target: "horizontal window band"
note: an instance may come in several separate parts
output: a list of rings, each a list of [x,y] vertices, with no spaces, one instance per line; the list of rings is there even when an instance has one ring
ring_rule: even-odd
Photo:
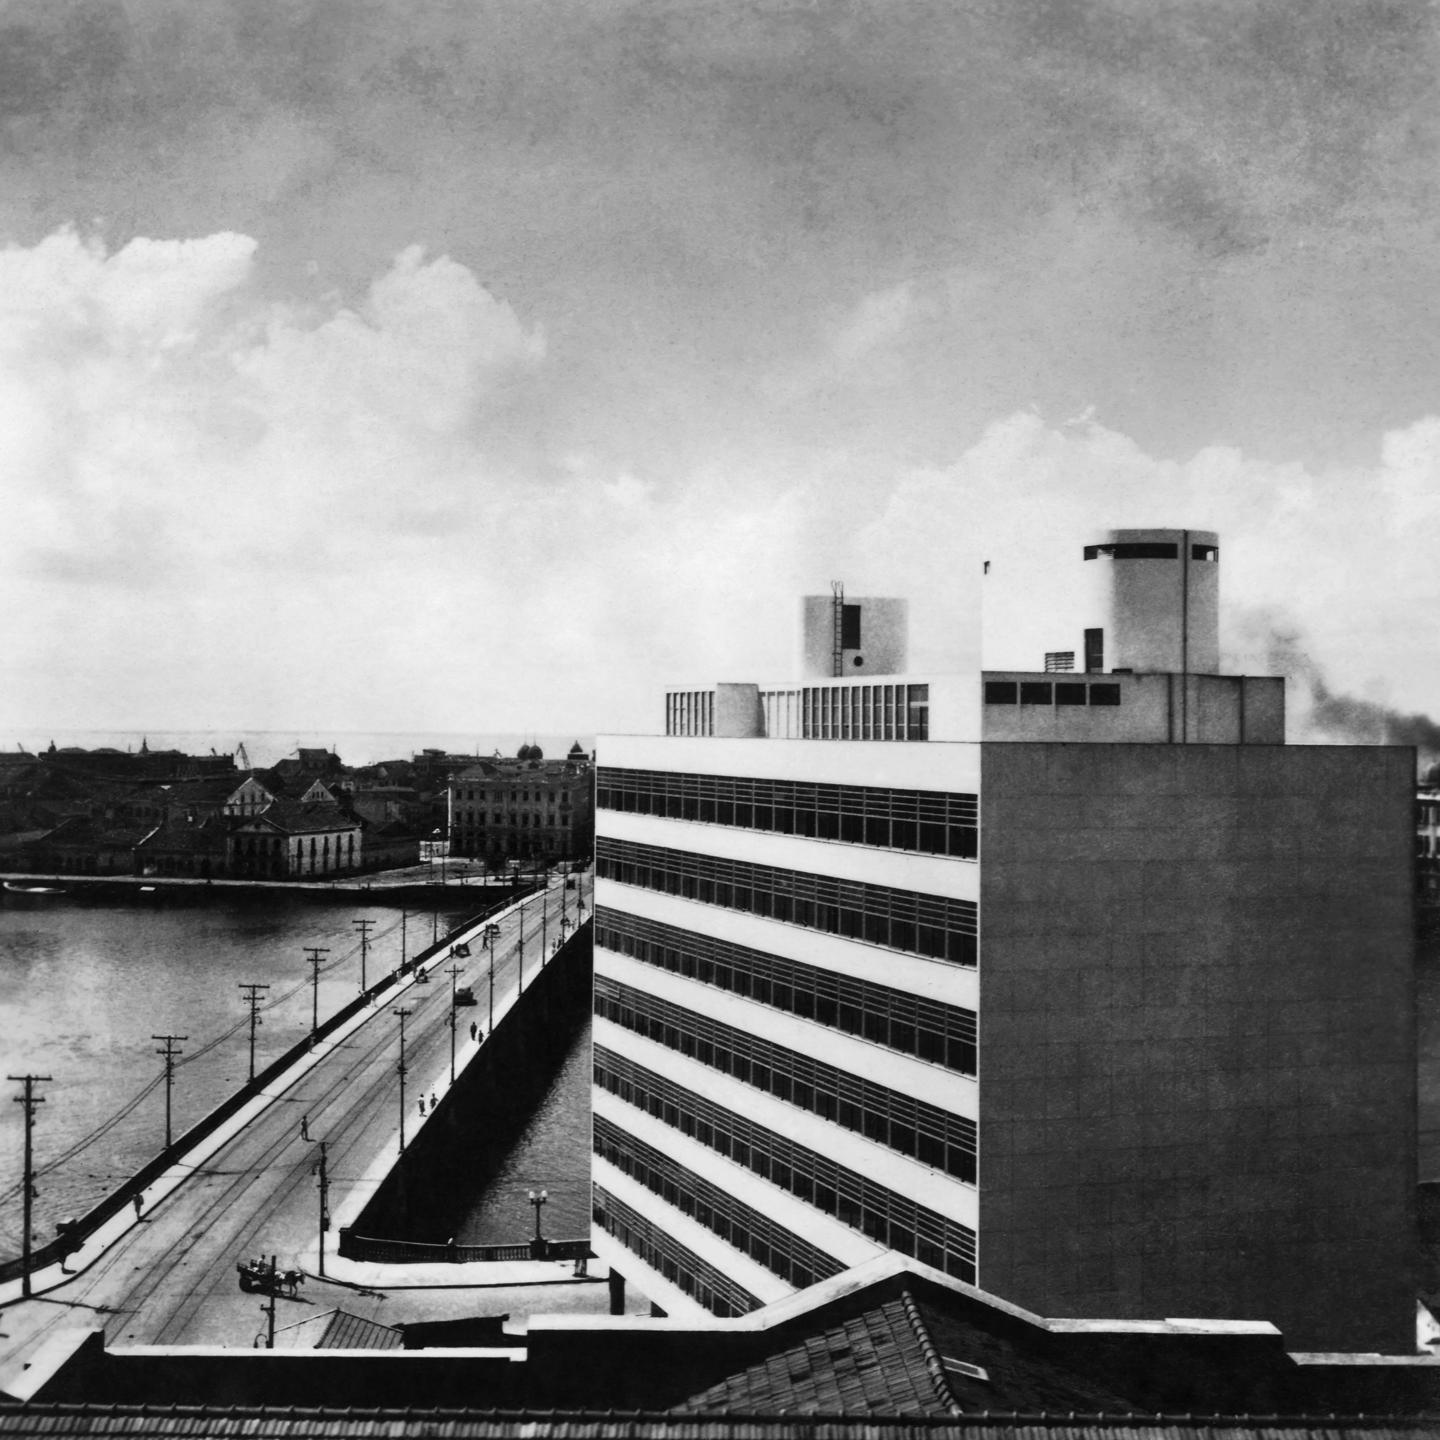
[[[816,1059],[785,1048],[601,975],[594,979],[594,1013],[732,1077],[972,1185],[977,1177],[977,1132],[975,1122]]]
[[[719,1317],[739,1316],[761,1308],[763,1302],[676,1240],[663,1229],[608,1192],[602,1185],[592,1183],[592,1216],[594,1223],[638,1256],[659,1273]]]
[[[600,767],[597,773],[597,808],[887,848],[964,858],[976,857],[978,801],[975,795],[655,771]]]
[[[600,836],[596,845],[595,872],[599,877],[898,950],[971,967],[977,963],[978,908],[973,901],[938,896]]]
[[[888,1248],[901,1250],[973,1284],[977,1238],[970,1228],[930,1210],[825,1157],[684,1088],[598,1043],[593,1058],[596,1085],[855,1229]]]
[[[846,1269],[839,1261],[602,1116],[594,1116],[592,1146],[596,1154],[774,1274],[801,1289]]]
[[[973,1011],[689,931],[600,905],[595,911],[595,942],[601,947],[758,1002],[974,1077],[977,1067],[977,1020]]]

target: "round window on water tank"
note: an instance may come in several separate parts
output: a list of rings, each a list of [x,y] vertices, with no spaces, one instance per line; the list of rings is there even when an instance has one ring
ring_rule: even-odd
[[[855,667],[862,667],[864,664],[864,657],[858,655],[854,657],[852,662]]]

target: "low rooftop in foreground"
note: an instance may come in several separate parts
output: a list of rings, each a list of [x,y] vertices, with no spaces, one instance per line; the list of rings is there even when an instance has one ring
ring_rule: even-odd
[[[744,1317],[695,1321],[589,1315],[534,1316],[522,1336],[496,1321],[461,1348],[447,1328],[417,1349],[368,1325],[330,1336],[323,1349],[275,1350],[105,1346],[100,1330],[63,1332],[22,1374],[6,1377],[8,1407],[0,1402],[0,1435],[158,1434],[159,1410],[116,1407],[194,1406],[182,1419],[170,1411],[165,1434],[284,1435],[302,1405],[307,1435],[409,1434],[416,1420],[394,1407],[420,1409],[454,1435],[491,1434],[588,1435],[600,1412],[639,1411],[635,1421],[596,1435],[687,1435],[736,1434],[739,1417],[770,1417],[778,1436],[791,1434],[801,1417],[861,1420],[932,1430],[985,1414],[1000,1436],[1019,1432],[1022,1417],[1050,1416],[1040,1429],[1064,1434],[1072,1416],[1106,1416],[1105,1433],[1125,1434],[1125,1416],[1176,1416],[1174,1434],[1196,1433],[1190,1416],[1414,1415],[1440,1409],[1440,1362],[1431,1356],[1299,1356],[1287,1353],[1282,1334],[1265,1322],[1200,1319],[1133,1321],[1045,1319],[893,1252]],[[1240,1435],[1267,1432],[1260,1420],[1240,1420],[1230,1427]],[[269,1407],[249,1414],[214,1407],[218,1396],[235,1405]]]

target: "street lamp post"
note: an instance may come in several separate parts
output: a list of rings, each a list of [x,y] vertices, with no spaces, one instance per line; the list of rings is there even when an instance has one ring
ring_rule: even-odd
[[[548,1192],[542,1188],[538,1193],[532,1189],[528,1193],[528,1199],[535,1212],[535,1234],[531,1246],[532,1258],[539,1259],[545,1258],[546,1245],[541,1229],[541,1209],[548,1201]]]

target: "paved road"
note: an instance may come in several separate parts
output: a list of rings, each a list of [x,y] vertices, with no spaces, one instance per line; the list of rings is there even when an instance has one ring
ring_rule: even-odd
[[[357,1181],[393,1136],[398,1124],[398,1023],[387,1003],[139,1223],[80,1276],[57,1291],[0,1309],[0,1371],[8,1371],[58,1328],[104,1323],[109,1343],[250,1345],[263,1325],[259,1296],[238,1291],[236,1259],[277,1253],[282,1268],[295,1263],[318,1229],[317,1146],[301,1139],[300,1120],[306,1115],[311,1136],[328,1141],[332,1214],[341,1205],[347,1182]],[[411,986],[399,1003],[415,1012],[405,1022],[411,1096],[449,1069],[449,978],[439,967],[431,984]],[[584,891],[564,892],[558,879],[547,895],[548,926],[542,926],[542,899],[532,897],[524,907],[524,964],[527,983],[539,961],[542,927],[556,940],[563,896],[573,921],[578,892],[591,907],[587,876]],[[339,1305],[356,1312],[355,1292],[312,1281],[297,1301],[279,1300],[278,1325]],[[514,988],[520,947],[519,920],[514,912],[503,920],[495,967],[497,1006]],[[408,1298],[405,1318],[477,1311],[476,1292],[459,1290]],[[479,1006],[460,1011],[461,1025],[487,1016],[489,956],[476,943],[457,983],[473,986]],[[558,1294],[547,1308],[571,1308]]]

